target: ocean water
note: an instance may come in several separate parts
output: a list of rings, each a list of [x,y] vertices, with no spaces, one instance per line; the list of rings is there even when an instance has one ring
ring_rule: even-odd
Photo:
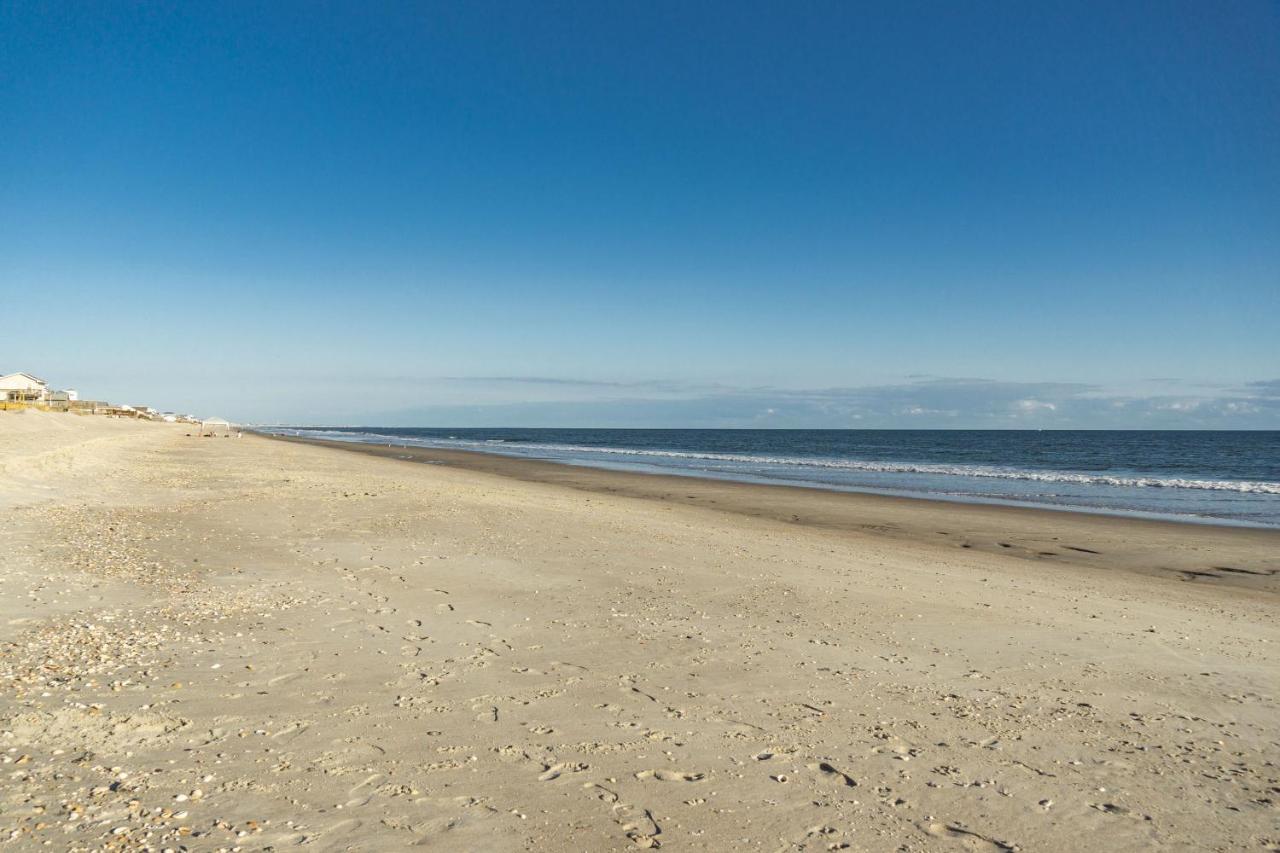
[[[1111,431],[578,429],[321,428],[277,427],[262,431],[343,441],[468,450],[597,467],[966,501],[1032,505],[1202,521],[1280,527],[1280,431]]]

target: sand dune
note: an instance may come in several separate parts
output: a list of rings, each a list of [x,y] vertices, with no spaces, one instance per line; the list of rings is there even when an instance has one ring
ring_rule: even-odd
[[[833,504],[823,495],[781,497],[756,487],[731,487],[736,504],[657,499],[640,484],[554,482],[518,472],[424,464],[262,438],[199,439],[166,425],[0,413],[0,642],[0,835],[19,849],[277,849],[606,850],[883,850],[1278,849],[1280,758],[1274,535],[1149,525],[1060,514],[965,515],[966,510],[903,502]],[[1204,563],[1262,573],[1186,579],[1181,568]],[[1020,544],[1044,536],[1081,550],[1052,559]],[[1175,571],[1143,571],[1145,558],[1164,549]],[[979,538],[992,544],[966,550],[937,530]]]

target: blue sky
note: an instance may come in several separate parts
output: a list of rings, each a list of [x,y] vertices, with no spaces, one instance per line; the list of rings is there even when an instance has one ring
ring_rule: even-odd
[[[927,3],[381,3],[53,4],[16,1],[0,7],[0,295],[30,318],[0,330],[0,370],[27,370],[87,395],[257,421],[455,425],[1280,427],[1280,5],[1271,2]]]

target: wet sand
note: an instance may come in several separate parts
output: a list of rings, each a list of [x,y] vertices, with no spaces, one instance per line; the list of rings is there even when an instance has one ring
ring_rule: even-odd
[[[15,849],[99,849],[534,850],[1268,850],[1279,844],[1280,748],[1273,533],[603,472],[462,454],[402,459],[266,438],[198,439],[175,427],[60,415],[0,416],[0,834]]]
[[[839,533],[871,534],[892,539],[1013,556],[1049,563],[1138,572],[1167,579],[1280,593],[1280,530],[1158,520],[1091,513],[842,492],[793,486],[744,483],[684,476],[615,471],[466,451],[381,446],[279,436],[278,440],[313,443],[359,453],[451,467],[537,483],[552,484],[587,492],[715,509],[724,512]]]

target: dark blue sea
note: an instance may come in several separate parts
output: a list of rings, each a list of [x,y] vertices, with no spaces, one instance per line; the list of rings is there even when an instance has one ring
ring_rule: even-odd
[[[975,430],[738,430],[618,429],[289,428],[279,427],[263,431],[335,440],[468,450],[597,467],[966,501],[1017,504],[1262,526],[1280,526],[1280,431],[997,431]]]

